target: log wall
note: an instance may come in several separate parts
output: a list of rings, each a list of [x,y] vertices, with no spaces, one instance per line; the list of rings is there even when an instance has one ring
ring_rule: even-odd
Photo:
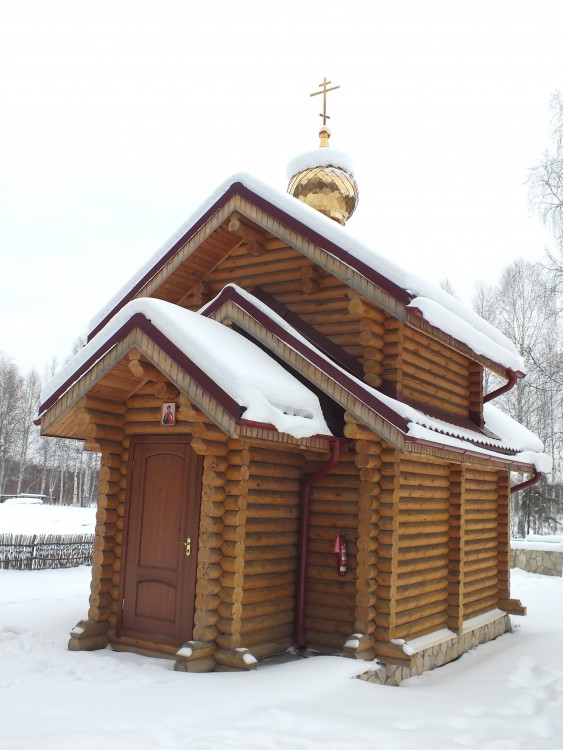
[[[350,436],[356,436],[354,443],[355,457],[354,462],[360,479],[358,499],[359,509],[358,515],[355,620],[354,632],[363,635],[355,652],[355,657],[369,660],[375,658],[376,617],[380,590],[383,595],[381,601],[390,590],[385,588],[385,578],[383,573],[378,571],[380,541],[382,454],[386,446],[380,438],[357,423],[350,415],[346,414],[347,423],[344,431]],[[378,579],[382,586],[381,590],[378,589]]]
[[[355,630],[357,545],[359,501],[359,480],[354,451],[343,450],[339,463],[312,488],[309,523],[309,539],[305,617],[305,629],[307,645],[322,651],[341,651],[346,640]],[[337,561],[333,548],[337,533],[346,534],[348,568],[346,576],[338,576]],[[319,464],[307,466],[307,473],[311,474],[319,468]]]
[[[233,282],[249,291],[257,284],[353,356],[359,359],[363,357],[363,346],[359,339],[362,333],[359,314],[351,314],[348,307],[350,301],[348,287],[337,279],[315,265],[302,255],[279,240],[272,238],[265,241],[264,253],[259,256],[253,255],[246,246],[238,247],[213,270],[205,279],[208,300],[218,294],[226,284]]]
[[[398,507],[397,570],[394,638],[412,638],[446,627],[448,614],[450,523],[450,470],[447,464],[408,459],[403,457],[400,462],[400,486]]]
[[[226,284],[233,282],[250,291],[254,286],[259,285],[308,323],[363,364],[365,382],[377,388],[384,384],[400,397],[429,404],[458,416],[480,418],[482,411],[482,367],[425,333],[408,326],[370,303],[340,281],[276,238],[264,239],[262,254],[257,255],[246,245],[238,246],[207,275],[197,296],[187,295],[182,303],[196,308],[203,300],[207,301],[219,293]]]
[[[499,525],[506,527],[507,513],[508,484],[505,472],[486,471],[468,466],[465,473],[465,531],[464,578],[463,603],[464,618],[467,619],[497,607],[499,600],[499,572],[501,576],[501,586],[506,586],[508,573],[508,569],[501,571],[497,568],[499,557]],[[505,478],[504,498],[499,505],[499,488],[500,474]],[[504,559],[503,568],[508,568],[508,560]],[[504,517],[501,521],[499,514]]]
[[[403,395],[410,400],[428,404],[435,407],[463,417],[469,417],[473,400],[470,393],[470,362],[467,358],[417,330],[404,326],[402,361],[403,370],[402,389]]]
[[[248,477],[246,499],[246,523],[241,552],[244,556],[244,581],[242,589],[240,645],[248,648],[257,658],[285,651],[293,643],[295,601],[297,573],[300,497],[304,468],[304,458],[301,451],[288,451],[276,446],[249,446]]]

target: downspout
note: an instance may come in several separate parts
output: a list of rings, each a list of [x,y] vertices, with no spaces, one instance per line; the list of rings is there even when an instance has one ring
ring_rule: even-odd
[[[294,636],[296,647],[305,648],[305,612],[306,576],[308,556],[309,516],[311,491],[316,483],[336,466],[340,462],[342,438],[337,438],[331,441],[331,455],[327,462],[304,481],[301,493],[301,513],[299,547],[300,554],[297,587],[295,626]]]
[[[543,473],[535,469],[533,476],[529,479],[517,485],[511,486],[510,493],[511,495],[517,492],[528,488],[538,483],[542,479]]]
[[[525,376],[523,372],[518,371],[514,371],[509,368],[507,372],[508,372],[508,381],[504,385],[493,391],[487,394],[483,398],[483,403],[486,403],[500,396],[509,391],[516,385],[517,379]]]

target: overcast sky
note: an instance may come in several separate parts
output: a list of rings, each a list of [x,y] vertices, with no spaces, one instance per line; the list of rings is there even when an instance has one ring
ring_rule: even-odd
[[[332,147],[349,153],[356,166],[361,202],[347,229],[411,270],[436,282],[446,277],[469,304],[475,281],[495,281],[503,267],[518,256],[539,259],[552,239],[527,209],[526,176],[549,144],[548,100],[555,89],[563,89],[563,2],[559,0],[339,0],[238,0],[66,0],[0,0],[0,350],[23,369],[43,369],[54,356],[62,363],[94,314],[225,178],[237,171],[249,172],[283,191],[287,187],[286,164],[293,156],[317,146],[322,97],[309,98],[325,77],[341,88],[328,97]]]

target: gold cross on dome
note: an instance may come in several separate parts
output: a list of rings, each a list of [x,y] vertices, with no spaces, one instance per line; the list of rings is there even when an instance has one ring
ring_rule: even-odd
[[[330,116],[326,114],[326,98],[327,92],[335,90],[340,88],[339,85],[327,88],[331,83],[331,81],[327,81],[325,76],[323,82],[318,86],[323,90],[321,91],[315,92],[309,95],[312,97],[316,95],[323,94],[323,113],[319,115],[323,118],[323,125],[326,126],[327,119],[330,119]]]

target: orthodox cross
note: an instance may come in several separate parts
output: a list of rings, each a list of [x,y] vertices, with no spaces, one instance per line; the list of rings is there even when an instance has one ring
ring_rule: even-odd
[[[327,87],[332,81],[327,81],[325,76],[323,82],[318,86],[323,90],[321,91],[315,92],[309,95],[312,97],[316,95],[323,94],[323,113],[318,116],[323,117],[323,125],[326,126],[327,119],[330,119],[330,116],[326,114],[326,96],[328,91],[332,91],[340,88],[339,85],[328,88]]]

